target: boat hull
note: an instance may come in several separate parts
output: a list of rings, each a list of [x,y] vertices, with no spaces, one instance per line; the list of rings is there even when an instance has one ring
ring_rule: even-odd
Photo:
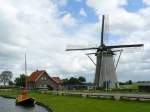
[[[35,104],[35,100],[33,98],[29,98],[21,101],[16,101],[16,105],[29,106],[34,106]]]

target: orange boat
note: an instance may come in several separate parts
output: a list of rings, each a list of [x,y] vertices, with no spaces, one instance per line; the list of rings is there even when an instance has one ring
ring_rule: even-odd
[[[29,97],[27,90],[24,90],[20,96],[19,94],[16,98],[16,103],[17,105],[28,106],[34,106],[35,105],[35,101],[34,98]]]
[[[34,106],[35,105],[35,101],[34,98],[29,97],[27,89],[27,79],[25,79],[25,88],[22,93],[22,94],[17,96],[16,99],[16,103],[17,105],[28,106]],[[26,52],[25,54],[25,76],[27,74],[27,70],[26,59]]]

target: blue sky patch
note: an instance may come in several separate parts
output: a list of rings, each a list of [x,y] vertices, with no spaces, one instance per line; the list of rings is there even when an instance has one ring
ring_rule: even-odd
[[[127,5],[123,6],[128,12],[137,12],[142,8],[144,8],[148,6],[142,2],[144,1],[142,0],[128,0],[128,1]]]
[[[71,13],[73,17],[77,19],[78,20],[80,21],[78,22],[85,23],[93,23],[98,22],[98,17],[95,13],[93,9],[87,6],[85,2],[87,1],[83,0],[79,1],[81,2],[74,0],[69,0],[67,4],[68,5],[62,6],[61,7],[60,5],[59,10],[63,12],[61,16],[63,16],[67,13]],[[80,9],[83,8],[87,15],[87,16],[84,17],[79,15]]]

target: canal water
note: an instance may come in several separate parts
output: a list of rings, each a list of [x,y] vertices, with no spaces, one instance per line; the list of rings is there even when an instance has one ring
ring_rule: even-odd
[[[30,107],[16,106],[15,101],[15,99],[12,99],[0,97],[0,112],[48,112],[44,107],[37,105],[34,106],[36,107]]]

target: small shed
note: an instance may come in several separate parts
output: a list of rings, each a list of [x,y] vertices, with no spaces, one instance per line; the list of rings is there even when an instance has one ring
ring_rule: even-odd
[[[142,92],[150,92],[150,83],[147,83],[139,85],[139,91]]]

